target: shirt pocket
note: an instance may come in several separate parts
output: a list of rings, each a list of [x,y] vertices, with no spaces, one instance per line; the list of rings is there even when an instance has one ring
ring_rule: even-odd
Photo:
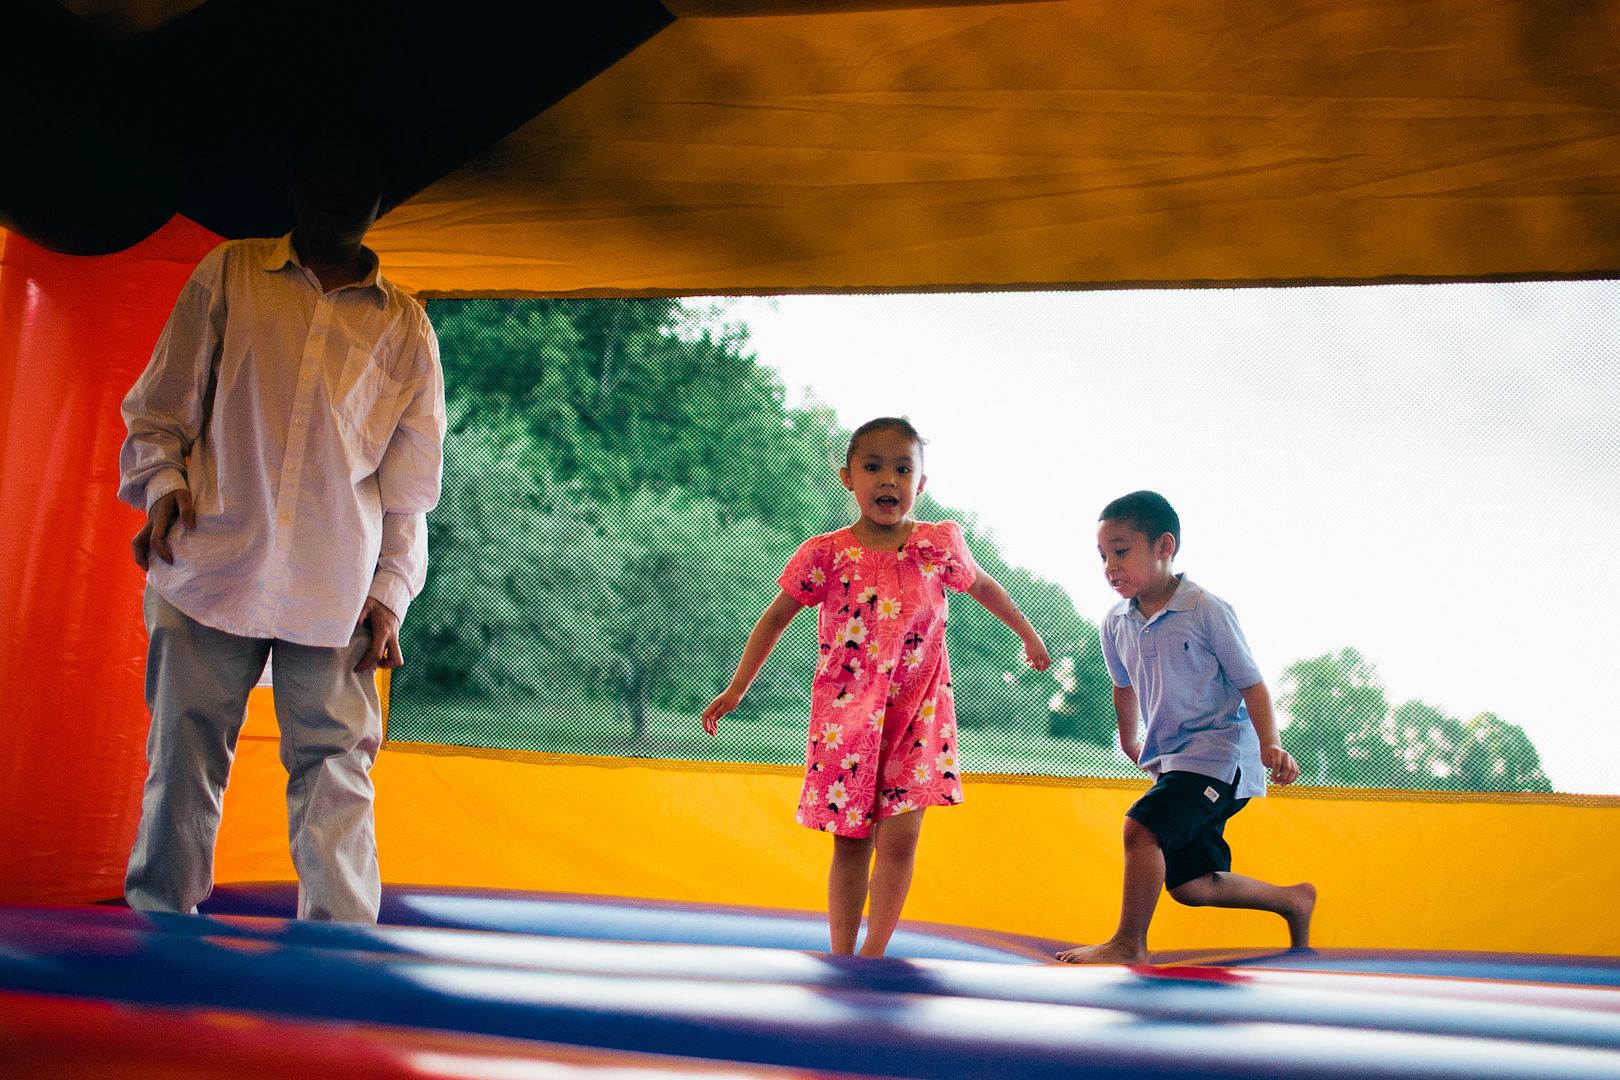
[[[357,344],[349,350],[335,397],[335,414],[341,428],[373,446],[385,444],[391,437],[400,413],[400,401],[404,393],[404,384],[391,376],[374,360],[370,350],[365,345]]]

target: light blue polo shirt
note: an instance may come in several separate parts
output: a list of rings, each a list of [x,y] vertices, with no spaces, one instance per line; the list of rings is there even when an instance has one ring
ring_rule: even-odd
[[[1108,613],[1100,630],[1103,654],[1116,687],[1135,686],[1146,730],[1139,766],[1155,777],[1166,771],[1189,771],[1231,782],[1241,769],[1236,798],[1251,798],[1265,795],[1265,778],[1258,739],[1239,691],[1263,681],[1232,609],[1228,604],[1180,574],[1178,587],[1168,604],[1151,619],[1144,619],[1133,600],[1123,601]]]

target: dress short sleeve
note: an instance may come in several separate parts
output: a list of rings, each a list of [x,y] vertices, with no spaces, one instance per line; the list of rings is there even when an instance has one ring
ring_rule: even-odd
[[[782,591],[807,606],[819,605],[826,595],[830,578],[831,546],[827,535],[807,539],[791,557],[778,579]]]
[[[971,587],[979,575],[980,571],[968,547],[961,527],[957,522],[948,520],[940,523],[933,532],[932,540],[935,546],[935,557],[939,562],[942,581],[947,588],[960,592],[965,591]]]

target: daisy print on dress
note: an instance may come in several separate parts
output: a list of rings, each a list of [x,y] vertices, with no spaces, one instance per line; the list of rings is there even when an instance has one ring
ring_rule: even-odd
[[[821,587],[825,585],[826,577],[825,571],[816,565],[807,569],[806,576],[799,581],[799,591],[804,594],[813,594],[819,592]]]

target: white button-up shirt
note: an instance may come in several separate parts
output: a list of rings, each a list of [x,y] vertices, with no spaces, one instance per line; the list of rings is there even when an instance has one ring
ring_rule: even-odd
[[[422,307],[374,271],[358,283],[324,294],[315,274],[301,265],[290,237],[227,242],[204,258],[184,287],[147,368],[122,404],[128,435],[120,452],[120,499],[143,511],[170,491],[189,488],[198,520],[193,530],[177,526],[170,534],[175,563],[152,559],[148,582],[169,602],[198,621],[232,634],[327,647],[347,645],[368,594],[403,618],[410,600],[423,586],[426,567],[426,513],[436,504],[440,489],[445,413],[437,341]]]

